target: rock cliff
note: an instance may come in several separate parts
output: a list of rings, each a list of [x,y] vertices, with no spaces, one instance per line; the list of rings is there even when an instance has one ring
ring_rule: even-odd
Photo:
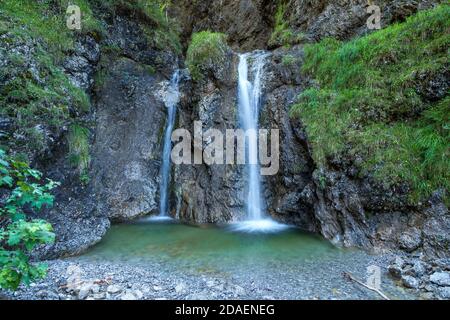
[[[304,61],[303,45],[329,37],[346,40],[369,33],[366,27],[367,1],[318,1],[296,0],[286,1],[282,11],[276,2],[263,0],[234,0],[186,1],[182,0],[172,6],[168,13],[178,21],[182,46],[186,49],[192,33],[208,29],[227,33],[229,46],[221,63],[210,66],[206,77],[201,81],[191,80],[186,70],[180,85],[182,97],[178,109],[177,126],[193,131],[193,121],[202,121],[204,128],[236,129],[237,81],[237,54],[257,49],[271,50],[264,69],[263,100],[260,121],[261,127],[280,129],[281,145],[280,172],[263,180],[267,210],[274,218],[320,234],[337,244],[378,250],[400,249],[410,252],[421,249],[429,256],[446,256],[449,252],[450,217],[444,202],[445,192],[436,191],[428,201],[412,207],[407,204],[404,189],[390,190],[368,178],[355,176],[354,159],[330,159],[325,168],[320,168],[313,159],[310,144],[301,119],[291,118],[289,112],[299,93],[316,84],[299,72]],[[33,78],[35,85],[49,86],[50,77],[41,77],[47,74],[61,74],[71,83],[66,86],[85,92],[92,105],[90,111],[80,111],[77,94],[59,93],[58,100],[44,99],[49,108],[63,102],[68,106],[70,117],[88,129],[89,157],[85,182],[80,182],[80,168],[74,168],[67,159],[71,146],[67,139],[70,132],[69,121],[59,125],[49,124],[43,119],[33,120],[30,130],[39,137],[39,150],[29,147],[26,136],[20,130],[20,116],[3,111],[0,120],[2,144],[24,154],[51,178],[63,182],[56,194],[56,206],[43,215],[56,227],[57,244],[42,250],[44,256],[52,257],[79,253],[100,240],[112,222],[127,220],[158,212],[160,159],[165,122],[164,91],[173,72],[177,69],[185,69],[183,53],[178,47],[154,42],[163,37],[160,32],[149,38],[147,33],[156,31],[159,25],[125,6],[117,8],[114,14],[104,14],[99,10],[93,10],[105,32],[101,37],[95,32],[76,35],[73,48],[65,51],[52,70],[46,70],[38,52],[51,52],[37,37],[17,37],[0,26],[0,91],[10,90],[16,77]],[[245,205],[243,190],[242,166],[208,166],[203,164],[193,166],[181,165],[173,168],[169,213],[187,222],[206,223],[219,223],[242,218]],[[382,26],[401,21],[420,10],[432,7],[439,1],[400,1],[380,1],[382,9]],[[286,22],[280,28],[295,40],[286,46],[272,38],[277,28],[277,12]],[[442,79],[434,86],[423,87],[432,97],[443,98],[438,92],[448,92],[448,74],[443,73]],[[24,97],[8,96],[6,101],[20,104]],[[1,20],[10,22],[6,12],[0,11]],[[8,72],[14,63],[20,67]]]

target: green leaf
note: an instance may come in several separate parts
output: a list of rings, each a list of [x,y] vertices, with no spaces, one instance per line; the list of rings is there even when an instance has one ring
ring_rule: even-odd
[[[0,179],[0,186],[7,185],[10,187],[12,187],[14,179],[10,176],[5,176]]]

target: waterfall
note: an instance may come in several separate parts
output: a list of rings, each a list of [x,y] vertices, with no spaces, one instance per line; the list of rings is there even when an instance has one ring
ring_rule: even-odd
[[[247,187],[246,202],[246,220],[238,223],[234,225],[234,229],[239,231],[252,232],[258,231],[265,232],[275,232],[283,229],[287,226],[277,223],[266,216],[262,199],[261,186],[260,167],[258,161],[258,139],[259,119],[262,91],[261,81],[264,71],[264,65],[268,54],[261,51],[257,51],[252,53],[241,54],[238,67],[238,99],[239,117],[241,128],[250,134],[246,146],[246,160]],[[249,68],[249,57],[251,60],[251,68]],[[253,82],[249,81],[249,72],[251,77]]]
[[[160,208],[159,217],[169,217],[168,206],[168,197],[171,173],[171,160],[170,156],[171,152],[171,136],[175,122],[177,105],[180,97],[179,87],[180,75],[180,71],[176,70],[172,77],[164,100],[167,111],[167,121],[164,136],[161,171],[160,192]]]
[[[239,111],[241,126],[244,131],[252,130],[256,134],[258,129],[259,110],[261,98],[261,77],[264,64],[264,60],[267,55],[263,53],[259,53],[253,57],[254,59],[253,65],[251,70],[254,76],[253,84],[248,79],[248,54],[240,55],[240,59],[238,68],[239,78],[239,86],[238,90],[239,100]],[[247,217],[251,220],[258,220],[263,218],[261,193],[260,168],[258,164],[258,143],[257,143],[256,135],[248,139],[246,150],[248,154],[247,167],[248,180],[247,201]]]

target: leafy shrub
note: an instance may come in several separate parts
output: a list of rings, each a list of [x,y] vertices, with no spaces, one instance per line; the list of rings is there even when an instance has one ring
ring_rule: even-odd
[[[226,53],[228,47],[226,41],[227,39],[225,34],[205,31],[192,34],[192,39],[187,51],[186,62],[193,79],[197,81],[203,79],[203,74],[207,68],[221,63]]]
[[[448,49],[450,42],[448,31],[450,27],[450,6],[443,5],[434,9],[421,12],[401,24],[394,25],[369,35],[344,43],[331,39],[326,39],[316,44],[306,46],[303,73],[315,79],[317,86],[304,91],[299,98],[298,104],[293,107],[292,115],[300,117],[305,126],[312,148],[313,158],[319,166],[325,166],[328,158],[341,155],[361,158],[361,174],[370,174],[388,186],[406,182],[411,186],[411,201],[416,202],[429,196],[431,192],[439,188],[449,189],[450,179],[449,145],[450,141],[449,125],[450,103],[448,95],[437,101],[428,98],[422,87],[427,85],[427,81],[448,72]]]
[[[38,182],[43,178],[40,172],[32,169],[25,163],[13,159],[0,149],[0,187],[7,197],[0,205],[0,287],[8,289],[16,289],[22,282],[27,284],[44,276],[46,271],[46,265],[30,263],[29,252],[38,245],[52,243],[55,238],[51,225],[44,220],[32,219],[27,219],[25,210],[40,210],[45,206],[52,206],[54,197],[49,192],[59,184],[48,179],[44,185]]]

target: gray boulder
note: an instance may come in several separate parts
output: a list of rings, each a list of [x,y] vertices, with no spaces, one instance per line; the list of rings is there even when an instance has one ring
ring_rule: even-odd
[[[408,252],[412,252],[420,247],[422,240],[421,235],[421,231],[416,228],[412,228],[402,234],[401,234],[398,240],[400,248]]]
[[[435,272],[430,276],[430,280],[431,282],[440,286],[450,286],[450,273],[446,272]]]
[[[416,278],[412,276],[406,275],[404,275],[401,277],[402,283],[406,288],[417,289],[418,289],[420,285],[420,281]]]

